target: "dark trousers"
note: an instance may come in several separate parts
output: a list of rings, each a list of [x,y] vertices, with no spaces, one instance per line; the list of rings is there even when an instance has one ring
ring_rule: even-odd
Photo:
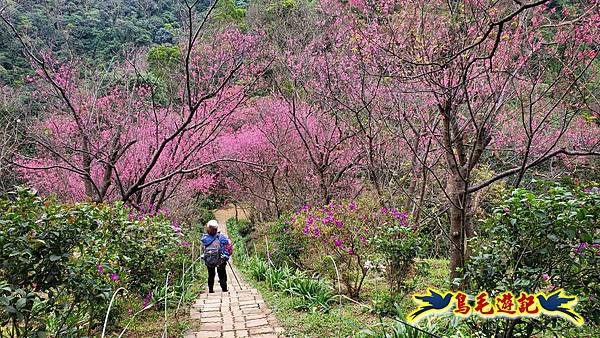
[[[222,291],[227,291],[227,279],[226,268],[227,262],[222,263],[224,264],[219,265],[216,269],[219,279],[219,283],[221,287]],[[208,283],[209,291],[213,291],[215,276],[215,268],[213,267],[207,267],[208,271]]]

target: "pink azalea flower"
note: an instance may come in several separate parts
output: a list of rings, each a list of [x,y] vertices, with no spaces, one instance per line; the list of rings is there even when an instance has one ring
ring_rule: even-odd
[[[576,253],[580,253],[581,252],[587,248],[589,244],[586,242],[581,242],[577,248],[575,250]]]
[[[317,238],[321,236],[320,230],[319,229],[315,227],[313,231],[314,233],[315,238]]]
[[[150,302],[152,298],[152,292],[149,292],[146,296],[144,300],[144,304],[143,306],[144,308],[147,307]]]

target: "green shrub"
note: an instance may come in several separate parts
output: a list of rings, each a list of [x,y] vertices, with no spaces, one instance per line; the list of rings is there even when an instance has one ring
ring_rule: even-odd
[[[292,271],[285,266],[283,267],[271,267],[266,271],[265,276],[265,281],[269,288],[274,289],[281,289],[281,286],[284,280],[288,279],[292,276]]]
[[[250,221],[246,220],[241,220],[237,222],[237,231],[239,235],[243,238],[246,238],[251,235],[251,234],[254,230],[254,226],[253,225]]]
[[[402,301],[404,297],[396,293],[391,293],[387,290],[383,290],[372,295],[371,299],[371,303],[370,312],[377,315],[382,316],[391,317],[395,316],[398,312],[398,304]]]
[[[200,208],[199,210],[198,208],[198,220],[199,226],[197,227],[203,231],[208,221],[215,219],[214,213],[209,209],[204,208]]]
[[[4,309],[0,313],[0,323],[3,328],[9,325],[20,330],[19,335],[47,334],[51,328],[56,335],[79,335],[101,323],[110,298],[116,288],[123,287],[131,294],[143,296],[163,283],[168,270],[174,276],[181,276],[182,261],[187,257],[185,245],[177,224],[162,214],[142,214],[125,207],[119,203],[113,205],[84,203],[71,205],[58,204],[49,199],[42,199],[30,190],[20,188],[6,198],[0,200],[0,305]]]
[[[563,289],[568,293],[580,297],[576,309],[591,326],[598,325],[600,318],[600,306],[598,300],[600,296],[600,193],[597,188],[584,191],[577,188],[567,188],[554,184],[537,191],[514,189],[481,225],[481,234],[471,242],[473,255],[466,269],[465,276],[473,293],[483,290],[490,292],[490,296],[506,290],[514,292],[524,291],[530,293]],[[508,324],[505,320],[473,322],[485,337],[501,331],[509,335],[529,336],[539,329],[545,330],[551,328],[559,329],[572,325],[566,321],[553,318],[542,317],[534,320],[524,319]]]
[[[228,234],[234,245],[235,251],[234,249],[236,262],[241,264],[242,266],[246,266],[250,258],[248,255],[247,242],[250,238],[243,238],[240,234],[239,229],[240,225],[234,218],[230,218],[226,224],[228,230]]]
[[[217,209],[223,205],[226,200],[226,196],[220,194],[212,193],[211,194],[205,195],[201,195],[197,200],[197,206],[202,209],[206,209],[211,210]]]
[[[309,277],[303,271],[299,270],[292,270],[292,269],[285,267],[286,271],[285,272],[287,276],[281,280],[278,284],[278,289],[283,291],[288,294],[292,294],[297,284],[299,279],[308,279]]]
[[[305,252],[312,241],[305,236],[299,237],[293,232],[289,231],[289,223],[283,218],[276,222],[270,223],[261,229],[263,233],[259,232],[258,236],[261,238],[265,235],[269,238],[270,259],[274,264],[278,266],[293,265],[301,267],[301,255]]]

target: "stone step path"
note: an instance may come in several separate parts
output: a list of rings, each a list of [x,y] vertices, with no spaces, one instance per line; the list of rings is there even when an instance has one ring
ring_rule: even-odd
[[[260,337],[267,338],[284,337],[284,330],[268,308],[259,292],[245,282],[239,272],[235,271],[240,283],[237,282],[229,265],[227,269],[229,292],[220,292],[218,285],[218,276],[215,281],[215,293],[208,293],[208,289],[198,298],[192,306],[190,312],[191,319],[200,321],[200,328],[193,332],[189,332],[183,337],[188,338],[219,337],[225,338],[244,337]],[[217,210],[214,214],[222,227],[225,221],[235,214],[235,209],[231,207]],[[222,231],[227,232],[223,227]]]
[[[219,337],[229,338],[240,337],[283,337],[283,329],[266,305],[258,291],[240,280],[241,285],[236,282],[229,269],[228,277],[233,280],[229,285],[229,292],[204,293],[196,300],[191,309],[191,319],[201,321],[200,331],[187,333],[184,338]]]

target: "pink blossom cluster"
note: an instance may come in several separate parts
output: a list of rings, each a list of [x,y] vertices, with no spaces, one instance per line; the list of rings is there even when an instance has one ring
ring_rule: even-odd
[[[328,249],[338,254],[345,254],[350,255],[361,254],[369,250],[369,239],[380,231],[385,231],[389,227],[395,226],[408,227],[408,214],[394,209],[383,208],[379,211],[364,205],[360,205],[354,201],[336,204],[332,202],[322,207],[316,207],[305,205],[296,211],[287,223],[290,227],[289,231],[298,235],[306,237],[313,241],[318,241]]]

